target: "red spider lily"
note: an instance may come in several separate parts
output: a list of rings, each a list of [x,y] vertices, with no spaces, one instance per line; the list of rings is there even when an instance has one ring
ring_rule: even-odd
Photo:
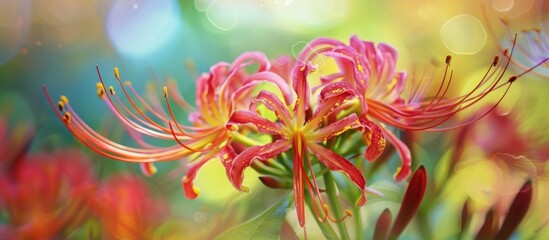
[[[295,205],[299,223],[303,228],[305,221],[305,189],[309,189],[309,193],[313,198],[313,208],[319,217],[319,203],[325,211],[325,217],[330,219],[327,209],[327,205],[323,202],[309,155],[311,153],[330,170],[344,172],[361,191],[361,195],[356,202],[356,206],[362,206],[366,201],[365,194],[366,182],[361,172],[350,162],[336,153],[324,147],[322,143],[349,130],[363,127],[355,113],[348,115],[326,125],[322,123],[346,102],[356,97],[356,93],[350,84],[343,82],[328,84],[322,88],[320,92],[318,105],[313,113],[310,107],[310,94],[307,79],[308,74],[313,70],[311,65],[299,65],[294,68],[292,76],[293,85],[297,98],[292,104],[284,103],[273,93],[266,91],[261,91],[255,101],[262,104],[276,115],[277,123],[267,119],[250,110],[238,110],[233,113],[227,126],[230,129],[235,129],[237,125],[243,126],[250,125],[255,127],[260,132],[272,135],[275,140],[271,143],[249,147],[236,156],[229,171],[229,179],[238,190],[249,191],[248,187],[242,186],[243,172],[256,159],[265,161],[291,149],[293,154],[293,182]]]
[[[84,156],[78,150],[65,150],[52,153],[33,153],[25,155],[12,170],[9,174],[3,174],[0,178],[0,210],[6,213],[9,224],[2,229],[9,235],[4,237],[23,239],[47,239],[58,236],[82,223],[88,214],[86,206],[93,190],[94,179],[91,171],[92,167]]]
[[[365,155],[368,160],[374,160],[381,152],[385,144],[384,136],[395,146],[402,160],[402,165],[396,175],[396,179],[400,181],[406,178],[410,173],[411,156],[409,148],[388,129],[386,124],[404,130],[442,131],[464,126],[476,120],[461,122],[448,126],[441,126],[459,112],[469,108],[497,89],[505,88],[505,92],[496,104],[498,104],[516,79],[524,74],[511,77],[508,81],[502,80],[510,61],[502,64],[496,56],[485,75],[473,90],[463,95],[450,98],[446,94],[451,84],[453,74],[449,69],[451,56],[446,58],[446,66],[441,84],[435,96],[428,98],[423,97],[428,85],[424,83],[420,83],[411,91],[408,100],[401,96],[406,84],[406,73],[395,71],[397,52],[389,45],[362,41],[353,35],[348,45],[333,39],[320,38],[312,41],[309,46],[299,55],[299,60],[305,62],[313,60],[322,55],[333,58],[337,64],[339,70],[332,74],[320,77],[323,84],[342,81],[351,84],[358,93],[361,105],[361,118],[369,130],[366,137],[371,142]],[[509,55],[505,58],[510,59],[513,52],[512,48]],[[477,118],[483,117],[486,113]]]
[[[155,230],[167,219],[168,210],[165,202],[160,199],[152,198],[149,190],[145,182],[134,176],[125,176],[122,175],[113,177],[101,184],[97,190],[92,204],[92,208],[100,221],[104,233],[107,238],[126,239],[152,239]]]
[[[270,62],[262,53],[251,52],[240,55],[232,64],[222,62],[214,65],[208,74],[204,74],[197,80],[196,111],[187,103],[172,83],[164,89],[164,96],[167,107],[167,112],[159,101],[151,98],[151,103],[147,103],[132,86],[130,82],[123,83],[120,79],[118,69],[115,67],[115,76],[127,100],[126,104],[115,93],[114,86],[107,87],[101,75],[97,69],[100,81],[97,85],[98,96],[104,101],[139,147],[134,147],[123,145],[108,139],[95,131],[84,122],[71,107],[67,98],[62,96],[56,107],[44,85],[44,91],[51,105],[56,111],[57,115],[74,136],[91,149],[107,157],[122,161],[141,163],[144,171],[148,176],[156,172],[152,162],[176,160],[191,157],[194,162],[189,168],[182,180],[183,190],[188,198],[196,198],[199,193],[198,189],[192,185],[199,169],[211,159],[218,158],[225,164],[230,163],[235,154],[229,141],[235,136],[239,141],[246,141],[245,137],[239,135],[235,132],[228,132],[225,125],[230,115],[235,109],[247,107],[255,86],[261,83],[269,82],[278,86],[287,99],[290,94],[290,90],[285,81],[278,76],[267,71],[270,67]],[[185,110],[191,111],[189,119],[193,126],[184,126],[177,121],[167,95],[172,95],[176,104]],[[167,147],[156,146],[148,142],[146,138],[159,139],[172,144]],[[258,65],[257,70],[249,73],[247,68],[254,64]]]

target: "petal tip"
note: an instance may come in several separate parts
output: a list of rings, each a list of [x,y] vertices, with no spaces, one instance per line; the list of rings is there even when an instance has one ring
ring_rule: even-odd
[[[364,206],[366,204],[367,200],[365,195],[363,194],[356,200],[355,205],[355,207],[359,208],[360,207]]]

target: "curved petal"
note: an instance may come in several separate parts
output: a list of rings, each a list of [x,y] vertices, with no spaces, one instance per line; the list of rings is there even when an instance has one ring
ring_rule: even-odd
[[[384,134],[393,145],[396,149],[401,159],[402,163],[401,167],[399,167],[399,169],[396,174],[395,172],[395,177],[397,181],[402,181],[410,175],[411,171],[410,167],[412,159],[411,158],[411,154],[409,148],[397,137],[390,131],[385,128],[386,127],[381,127],[381,129]]]
[[[318,38],[313,40],[302,49],[298,56],[298,61],[301,63],[305,63],[310,61],[320,53],[324,52],[325,51],[330,51],[339,46],[344,46],[345,44],[337,40],[328,38]]]
[[[246,52],[240,55],[233,61],[232,66],[232,70],[233,69],[238,66],[252,64],[248,61],[254,61],[258,63],[259,65],[258,69],[255,71],[259,72],[264,71],[270,68],[270,62],[264,53],[257,51],[255,52]]]
[[[366,181],[360,170],[355,167],[351,162],[332,151],[327,149],[322,146],[315,143],[308,143],[307,146],[319,160],[331,170],[336,171],[341,171],[347,175],[350,179],[361,191],[361,195],[357,201],[355,202],[355,206],[359,207],[364,205],[366,202],[365,190],[366,186]]]
[[[218,154],[220,159],[227,171],[228,173],[228,171],[232,165],[232,163],[237,154],[236,154],[234,149],[233,148],[230,144],[228,144],[222,149],[221,150],[219,154]]]
[[[155,167],[153,162],[142,162],[144,163],[140,163],[140,168],[143,174],[148,177],[151,177],[155,175],[157,171],[157,168]]]
[[[337,51],[327,52],[324,55],[332,58],[336,61],[341,74],[344,76],[344,80],[356,86],[356,90],[363,94],[366,92],[369,87],[370,71],[369,62],[364,62],[357,51],[351,47],[347,46],[344,46],[337,49]]]
[[[311,136],[311,138],[319,142],[324,141],[336,136],[340,135],[348,130],[358,128],[362,126],[357,115],[353,113],[351,115],[341,119],[333,123],[314,132]]]
[[[257,127],[260,132],[268,133],[269,134],[282,135],[282,130],[279,125],[258,115],[258,114],[250,111],[244,110],[238,110],[233,113],[227,124],[227,128],[230,130],[234,129],[234,125],[238,125],[250,123]]]
[[[286,81],[280,76],[272,72],[263,71],[263,72],[256,73],[250,76],[244,81],[243,85],[233,92],[230,99],[239,99],[241,95],[248,92],[251,88],[263,83],[268,82],[274,84],[281,92],[287,105],[291,104],[293,100],[293,97],[291,88],[287,81]]]
[[[200,192],[198,188],[194,186],[194,184],[193,183],[197,173],[205,163],[206,163],[211,159],[201,159],[200,161],[192,165],[188,170],[186,175],[182,178],[181,183],[184,192],[186,197],[189,199],[193,199],[197,198]]]
[[[290,126],[291,124],[291,116],[289,111],[288,110],[288,106],[285,106],[279,99],[276,95],[271,92],[265,91],[261,91],[257,97],[255,101],[261,101],[267,108],[275,113],[278,119],[282,121],[286,126]]]
[[[201,159],[196,163],[191,166],[188,170],[186,174],[182,179],[181,183],[186,197],[190,199],[195,199],[199,194],[199,188],[195,187],[193,183],[197,173],[202,167],[207,162],[212,159],[219,158],[228,173],[236,154],[234,150],[231,145],[227,144],[222,148],[213,150],[204,155],[200,155]]]
[[[373,122],[368,120],[364,117],[361,117],[361,121],[363,125],[366,129],[364,136],[368,146],[363,156],[369,161],[373,161],[377,159],[381,155],[384,150],[386,146],[386,141],[384,137],[383,133],[381,129],[378,125]]]
[[[295,67],[292,74],[293,86],[296,93],[297,97],[295,105],[294,114],[297,119],[297,125],[303,125],[305,122],[305,118],[306,112],[309,108],[309,104],[310,92],[309,87],[307,81],[307,76],[315,68],[310,64],[305,65],[299,65]]]
[[[313,130],[317,128],[320,123],[324,119],[331,114],[340,107],[343,103],[356,97],[357,95],[351,84],[344,82],[335,82],[326,85],[321,91],[319,97],[319,104],[315,112],[307,124],[306,129],[309,130]]]
[[[289,149],[292,145],[285,139],[281,139],[271,143],[261,146],[253,146],[245,150],[239,154],[235,157],[231,166],[228,177],[230,181],[237,190],[242,191],[249,191],[248,187],[242,186],[243,176],[244,171],[255,159],[262,160],[267,160]]]

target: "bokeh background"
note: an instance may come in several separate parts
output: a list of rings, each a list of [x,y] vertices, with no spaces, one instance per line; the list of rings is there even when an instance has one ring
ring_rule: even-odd
[[[364,40],[389,43],[399,51],[398,69],[409,71],[435,66],[434,80],[443,69],[445,56],[451,53],[455,79],[452,91],[457,94],[478,82],[496,54],[501,54],[501,49],[510,47],[509,34],[518,33],[518,42],[526,45],[523,29],[542,28],[547,23],[548,2],[529,0],[438,1],[432,0],[408,1],[318,0],[165,0],[156,1],[136,0],[53,0],[49,1],[27,0],[1,0],[0,8],[0,115],[7,123],[9,135],[2,144],[7,146],[14,145],[30,130],[33,134],[27,150],[34,153],[53,152],[69,148],[83,153],[91,162],[90,168],[98,179],[109,179],[122,173],[136,178],[151,189],[149,196],[163,200],[171,220],[163,222],[163,229],[174,227],[189,236],[209,238],[238,222],[261,212],[281,195],[281,191],[265,190],[254,177],[246,179],[255,191],[250,194],[237,193],[228,182],[219,164],[209,164],[201,172],[196,184],[202,189],[200,198],[192,201],[185,199],[179,186],[179,178],[168,178],[166,173],[180,163],[158,163],[159,173],[150,179],[142,175],[137,165],[105,159],[82,146],[69,134],[48,104],[42,90],[42,84],[46,85],[53,96],[66,95],[80,115],[91,126],[113,139],[123,142],[128,140],[110,112],[97,96],[95,85],[98,81],[95,66],[99,67],[107,81],[115,84],[112,69],[118,66],[123,80],[130,80],[138,91],[144,93],[154,84],[159,97],[167,79],[175,79],[186,100],[194,99],[194,80],[216,62],[231,60],[245,51],[263,51],[271,58],[283,55],[294,56],[311,40],[317,37],[330,37],[346,42],[354,33]],[[545,103],[549,98],[548,64],[514,85],[502,105],[504,112],[520,107],[521,114],[529,117],[518,128],[535,131],[545,139],[547,131]],[[450,139],[441,144],[433,144],[441,135],[431,134],[415,147],[424,157],[427,166],[434,169],[437,161],[453,143]],[[537,64],[528,58],[518,56],[517,60],[528,67]],[[7,223],[9,216],[3,211],[0,220]],[[511,66],[510,73],[519,74],[521,69]],[[463,182],[463,189],[473,182]],[[90,229],[99,229],[91,222]],[[548,35],[545,31],[545,43],[546,48]],[[501,17],[509,23],[503,25]],[[497,96],[487,102],[498,100]]]

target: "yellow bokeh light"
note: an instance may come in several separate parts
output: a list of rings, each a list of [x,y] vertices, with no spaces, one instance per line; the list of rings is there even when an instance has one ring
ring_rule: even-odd
[[[467,14],[463,14],[454,17],[445,22],[441,28],[440,33],[441,39],[444,45],[451,51],[457,54],[476,54],[486,43],[487,39],[487,35],[481,22],[474,16]]]

